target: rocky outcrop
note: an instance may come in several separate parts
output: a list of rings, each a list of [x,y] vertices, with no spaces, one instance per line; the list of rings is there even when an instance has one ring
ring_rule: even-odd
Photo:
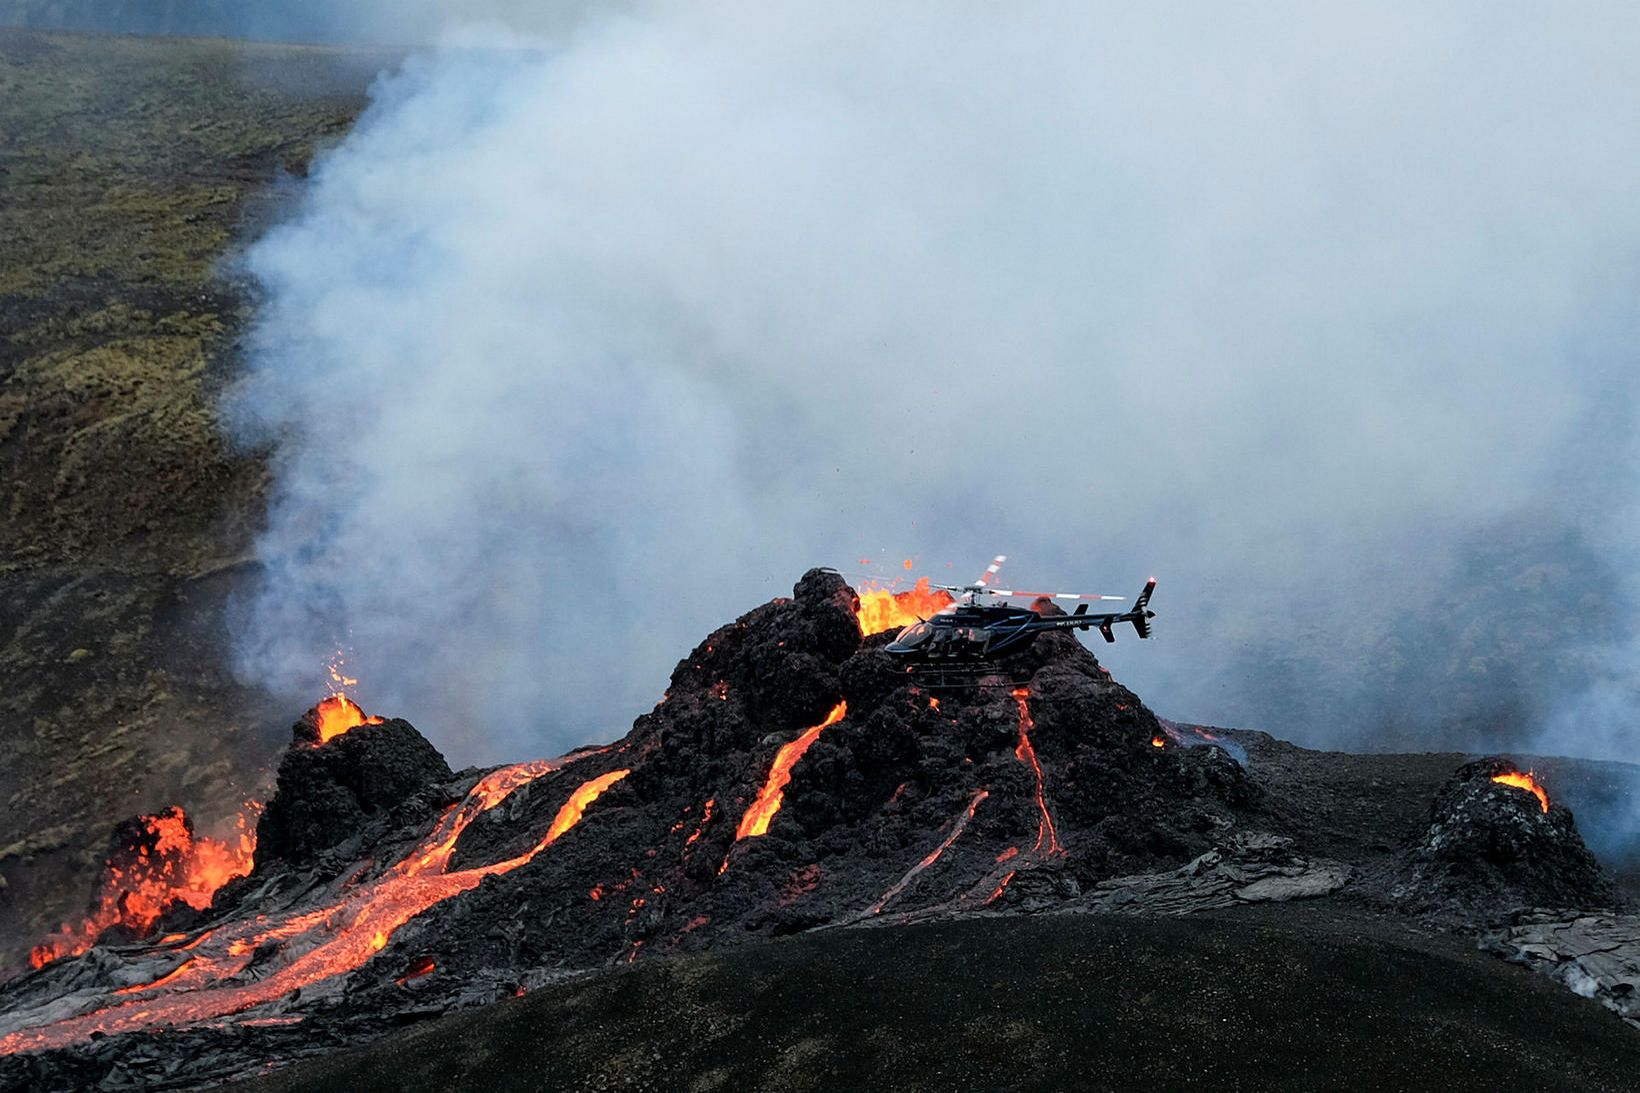
[[[1501,776],[1519,774],[1512,760],[1494,756],[1463,765],[1441,789],[1432,804],[1428,827],[1402,853],[1389,898],[1403,910],[1455,925],[1480,924],[1522,907],[1602,908],[1615,906],[1619,899],[1610,879],[1584,844],[1570,809],[1527,788],[1497,780]]]
[[[454,777],[442,755],[409,722],[399,719],[360,725],[320,746],[312,710],[293,729],[293,742],[282,760],[277,777],[277,790],[258,822],[256,855],[259,871],[275,863],[310,863],[323,852],[382,824],[395,811],[433,787]],[[424,807],[412,809],[411,820],[420,820],[428,810]]]
[[[1292,839],[1265,833],[1243,833],[1175,870],[1121,877],[1100,883],[1073,904],[1073,909],[1090,912],[1177,916],[1249,903],[1277,902],[1320,897],[1340,890],[1351,876],[1348,865],[1324,859],[1309,859],[1297,853]]]
[[[1608,914],[1568,917],[1553,911],[1535,910],[1518,913],[1508,925],[1484,936],[1481,947],[1551,977],[1578,994],[1596,1000],[1640,1030],[1640,916]]]

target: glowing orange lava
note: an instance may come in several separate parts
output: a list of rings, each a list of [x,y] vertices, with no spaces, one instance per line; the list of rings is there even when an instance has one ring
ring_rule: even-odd
[[[1166,747],[1166,739],[1161,735],[1154,735],[1151,740],[1151,746],[1158,749]]]
[[[383,718],[373,716],[367,717],[361,708],[342,693],[337,692],[322,700],[317,706],[319,741],[321,745],[361,725],[383,723]]]
[[[562,807],[554,819],[542,844],[543,848],[556,840],[580,821],[586,808],[612,785],[629,775],[630,770],[614,770],[581,785]]]
[[[118,924],[138,938],[150,932],[161,917],[179,902],[201,911],[209,907],[216,891],[231,879],[250,873],[254,860],[255,841],[254,820],[262,806],[250,801],[238,818],[239,835],[234,843],[196,835],[182,807],[173,806],[155,814],[139,818],[136,842],[128,849],[128,853],[106,863],[93,912],[80,924],[63,924],[55,935],[30,950],[30,963],[35,969],[62,957],[86,952],[103,932]]]
[[[1015,751],[1015,757],[1030,767],[1035,777],[1035,800],[1040,814],[1039,829],[1034,849],[1040,852],[1046,843],[1046,852],[1051,854],[1064,852],[1057,839],[1056,829],[1046,799],[1044,774],[1029,736],[1029,731],[1034,725],[1028,703],[1029,691],[1024,688],[1017,688],[1012,693],[1018,705],[1020,736]]]
[[[860,602],[857,618],[863,635],[867,636],[909,625],[937,613],[954,602],[952,597],[943,590],[931,589],[928,578],[919,578],[912,589],[897,593],[885,588],[865,587],[858,590]]]
[[[475,887],[487,876],[503,874],[523,866],[577,824],[592,801],[629,772],[612,771],[580,785],[561,809],[548,834],[530,850],[506,861],[446,873],[446,868],[461,833],[473,820],[505,799],[520,786],[564,765],[562,761],[523,764],[494,771],[482,778],[460,805],[449,808],[430,834],[397,865],[370,882],[343,887],[330,901],[306,909],[224,923],[197,940],[195,954],[160,978],[137,989],[142,996],[57,1021],[50,1008],[39,1011],[37,1023],[24,1018],[19,1029],[0,1038],[0,1054],[39,1050],[77,1042],[99,1032],[111,1035],[143,1028],[190,1025],[244,1012],[354,970],[387,946],[396,930],[434,905]],[[259,960],[260,973],[246,975],[252,960]]]
[[[517,788],[559,768],[553,761],[537,760],[499,769],[483,777],[469,792],[460,806],[446,811],[432,833],[418,849],[395,866],[395,872],[408,876],[445,872],[460,834],[477,816],[501,803]]]
[[[1493,776],[1491,781],[1507,785],[1527,791],[1536,796],[1544,813],[1549,812],[1550,804],[1547,792],[1535,779],[1535,772],[1531,771],[1524,773],[1513,771]]]
[[[823,722],[806,730],[796,739],[781,747],[776,755],[763,788],[754,802],[744,814],[737,830],[736,841],[749,837],[763,836],[767,831],[772,817],[782,807],[784,791],[792,776],[792,769],[824,729],[842,720],[846,715],[846,702],[839,702]]]

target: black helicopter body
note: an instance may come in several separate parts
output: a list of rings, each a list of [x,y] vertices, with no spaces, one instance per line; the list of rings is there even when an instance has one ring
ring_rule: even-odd
[[[962,595],[954,605],[902,629],[885,651],[905,661],[912,671],[921,668],[985,670],[1029,649],[1040,634],[1055,630],[1097,628],[1108,643],[1115,641],[1114,626],[1124,623],[1132,624],[1139,639],[1150,638],[1153,613],[1148,606],[1156,584],[1154,577],[1148,581],[1129,611],[1090,612],[1088,603],[1080,603],[1074,612],[1048,614],[1000,601],[1010,596],[1051,599],[1112,600],[1120,597],[1057,593],[1025,593],[990,589],[985,583],[1005,559],[1000,556],[974,586],[945,587]]]

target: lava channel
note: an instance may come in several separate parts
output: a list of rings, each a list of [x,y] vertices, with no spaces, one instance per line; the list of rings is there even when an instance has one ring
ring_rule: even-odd
[[[839,702],[823,722],[807,729],[796,739],[781,747],[776,755],[765,783],[757,798],[743,816],[736,833],[736,840],[765,835],[773,816],[782,808],[784,791],[790,781],[793,768],[819,736],[822,731],[843,719],[847,711],[846,702]]]
[[[1019,741],[1015,750],[1015,756],[1033,771],[1035,782],[1034,797],[1040,816],[1038,833],[1033,849],[1040,852],[1051,854],[1065,853],[1057,838],[1056,830],[1046,798],[1044,774],[1029,736],[1029,730],[1035,726],[1029,709],[1027,688],[1019,688],[1012,692],[1019,709]]]
[[[989,795],[988,790],[980,789],[974,795],[965,809],[954,822],[951,830],[941,842],[887,890],[881,898],[869,908],[867,913],[873,915],[880,914],[886,905],[895,898],[921,873],[939,859],[962,834],[979,806]]]
[[[49,1049],[89,1038],[93,1033],[114,1034],[154,1027],[190,1025],[235,1014],[288,997],[293,991],[336,978],[361,966],[383,948],[397,929],[434,905],[477,886],[486,876],[504,874],[525,865],[578,823],[593,800],[630,772],[614,770],[580,785],[560,810],[547,833],[531,850],[503,862],[451,872],[445,871],[461,833],[474,819],[507,798],[517,788],[565,764],[539,761],[499,769],[479,780],[462,803],[448,810],[430,834],[397,865],[372,882],[358,886],[330,904],[299,913],[219,924],[193,954],[153,982],[120,991],[138,996],[79,1016],[27,1025],[0,1037],[0,1054]],[[286,946],[300,951],[289,962],[257,979],[241,979],[262,947],[295,939],[313,947]]]

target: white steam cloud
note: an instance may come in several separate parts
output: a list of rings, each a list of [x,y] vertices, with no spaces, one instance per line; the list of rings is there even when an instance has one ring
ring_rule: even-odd
[[[260,549],[267,573],[240,651],[248,675],[308,701],[338,640],[349,642],[368,706],[411,717],[458,761],[496,761],[614,735],[658,698],[671,665],[713,626],[778,593],[811,565],[916,557],[919,572],[969,579],[999,550],[1011,554],[1010,584],[1132,594],[1156,571],[1159,638],[1098,651],[1164,715],[1280,728],[1302,739],[1371,743],[1372,701],[1329,699],[1293,714],[1292,693],[1370,694],[1375,666],[1362,634],[1417,628],[1464,542],[1523,511],[1546,513],[1619,549],[1603,504],[1562,506],[1565,482],[1603,476],[1582,498],[1635,490],[1634,467],[1588,439],[1601,410],[1633,397],[1623,374],[1640,224],[1640,13],[1626,5],[842,4],[639,4],[548,42],[496,34],[446,42],[385,79],[352,135],[318,163],[298,213],[248,256],[267,296],[247,383],[234,402],[250,437],[275,441],[278,493]],[[1269,681],[1284,664],[1304,678],[1289,688]]]

